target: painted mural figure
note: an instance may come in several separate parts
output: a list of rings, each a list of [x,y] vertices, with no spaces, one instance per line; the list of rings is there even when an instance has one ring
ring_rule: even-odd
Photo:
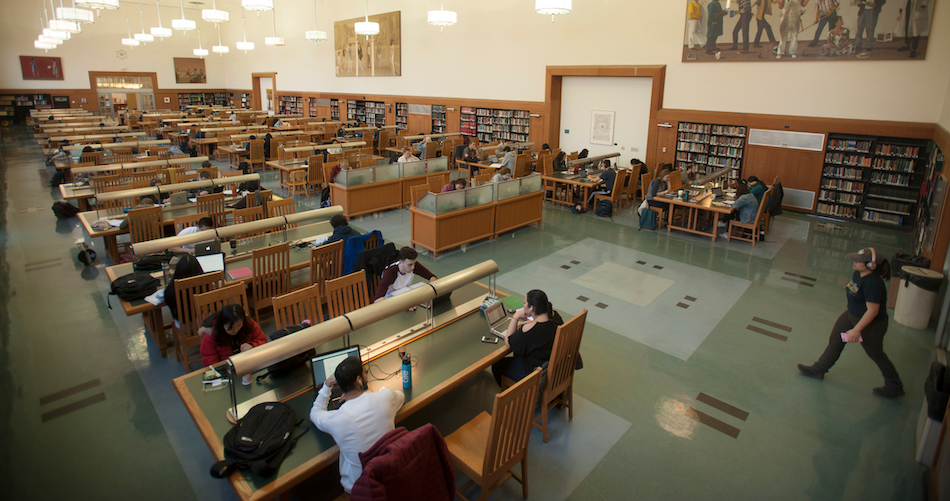
[[[830,30],[828,35],[827,44],[822,47],[821,51],[822,55],[833,56],[845,55],[854,53],[854,45],[850,38],[850,31],[843,26],[844,20],[839,15],[836,19],[836,24],[834,28]]]
[[[875,35],[875,31],[881,9],[887,0],[857,0],[858,9],[858,17],[855,50],[860,52],[863,44],[865,50],[869,52],[873,50],[873,40]],[[862,39],[866,40],[866,43],[862,44]]]
[[[772,15],[771,4],[771,0],[755,0],[752,5],[756,8],[755,13],[755,17],[757,25],[757,32],[755,36],[753,46],[756,47],[760,47],[761,36],[764,31],[771,43],[775,43],[776,41],[771,27],[769,23],[764,17]]]
[[[56,59],[52,59],[52,73],[54,78],[59,78],[59,70],[58,65]]]
[[[688,26],[687,30],[688,44],[689,49],[693,50],[695,46],[701,46],[705,45],[705,39],[703,27],[703,9],[698,0],[690,0],[688,7]]]
[[[789,55],[793,58],[797,58],[798,35],[801,30],[801,20],[803,9],[807,4],[807,0],[774,0],[783,11],[780,27],[780,39],[775,58],[780,59],[785,55]]]
[[[723,35],[723,18],[726,14],[718,0],[714,0],[707,6],[707,42],[705,47],[707,54],[714,54],[718,49],[716,42],[719,36]]]
[[[743,38],[743,48],[739,53],[748,53],[749,49],[749,37],[750,25],[752,17],[751,8],[751,0],[737,0],[738,7],[739,19],[733,31],[733,41],[732,50],[738,50],[738,37],[741,29]]]
[[[392,38],[390,41],[390,63],[391,67],[392,75],[396,75],[395,68],[395,46],[394,41]]]
[[[839,6],[837,0],[817,0],[816,19],[817,27],[813,41],[809,45],[810,48],[818,45],[823,29],[827,25],[830,32],[837,24],[837,10]]]
[[[37,67],[35,59],[30,58],[30,62],[31,70],[33,77],[39,77],[39,73]]]
[[[909,57],[915,59],[921,35],[928,30],[930,23],[928,9],[927,0],[907,0],[904,9],[900,10],[898,18],[898,27],[896,36],[904,36],[904,41],[903,46],[897,49],[900,52],[910,51]]]

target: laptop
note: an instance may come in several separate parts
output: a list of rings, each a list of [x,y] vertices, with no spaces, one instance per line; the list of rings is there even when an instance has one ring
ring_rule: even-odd
[[[195,257],[201,266],[203,273],[209,273],[221,271],[225,269],[225,254],[223,253],[214,254],[197,256]]]
[[[712,189],[712,194],[717,198],[722,198],[723,196],[723,191],[721,187],[716,187]]]
[[[220,242],[216,239],[196,243],[194,248],[196,257],[201,256],[211,255],[221,253]]]
[[[489,326],[490,333],[504,340],[507,336],[508,326],[512,319],[508,314],[503,303],[499,301],[488,307],[484,311],[486,320]]]
[[[315,355],[311,360],[311,365],[314,391],[319,392],[320,388],[329,376],[333,374],[340,363],[347,358],[352,357],[356,357],[361,359],[359,345],[348,347],[321,354]],[[330,401],[328,401],[327,410],[337,410],[342,404],[340,398],[344,393],[337,383],[331,389]],[[366,389],[364,377],[364,390]]]
[[[187,192],[177,192],[170,195],[168,205],[173,206],[181,205],[189,203],[188,196]]]

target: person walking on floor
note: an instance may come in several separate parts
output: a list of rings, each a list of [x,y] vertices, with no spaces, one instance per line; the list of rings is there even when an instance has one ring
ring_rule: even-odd
[[[896,369],[883,350],[883,340],[887,330],[888,320],[886,311],[887,295],[885,280],[890,279],[890,266],[887,260],[878,255],[874,248],[865,248],[858,252],[847,254],[853,262],[853,276],[846,289],[847,309],[837,320],[833,327],[828,344],[818,361],[809,366],[798,364],[798,369],[804,375],[821,380],[836,362],[847,343],[859,342],[867,354],[878,366],[884,378],[884,386],[872,389],[874,394],[886,398],[897,398],[905,394],[901,380]]]

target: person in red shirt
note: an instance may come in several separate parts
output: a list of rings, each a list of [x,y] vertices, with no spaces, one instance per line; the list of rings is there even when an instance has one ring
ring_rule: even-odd
[[[407,246],[400,249],[397,257],[397,261],[388,266],[383,272],[375,294],[374,303],[388,297],[392,297],[393,293],[405,288],[412,284],[414,273],[430,281],[438,278],[422,265],[416,262],[418,255],[416,251],[412,248]]]
[[[267,338],[256,321],[247,317],[242,306],[235,304],[225,306],[217,315],[210,333],[203,336],[200,349],[204,366],[209,366],[224,360],[236,353],[243,352],[267,342]]]
[[[467,187],[467,180],[463,178],[458,179],[450,182],[445,185],[441,188],[441,193],[464,189]]]

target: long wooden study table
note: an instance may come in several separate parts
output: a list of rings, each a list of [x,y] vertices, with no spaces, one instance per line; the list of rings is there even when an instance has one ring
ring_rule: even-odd
[[[423,336],[405,345],[406,351],[420,362],[413,369],[413,388],[402,391],[400,378],[368,381],[370,389],[375,391],[385,387],[406,392],[406,402],[396,415],[396,425],[506,356],[509,350],[503,345],[481,343],[480,338],[486,331],[485,321],[477,307],[489,291],[476,282],[455,290],[449,301],[435,307],[433,311],[438,327],[425,331]],[[294,408],[298,419],[306,419],[309,428],[273,475],[261,478],[248,470],[233,472],[228,479],[240,500],[259,500],[276,498],[319,471],[334,464],[340,451],[330,436],[316,429],[308,418],[315,394],[311,385],[303,390],[280,399]],[[203,369],[175,379],[174,386],[216,460],[223,459],[222,438],[232,426],[226,416],[231,404],[228,387],[207,391],[202,382]],[[385,353],[377,358],[371,358],[368,348],[396,334],[416,327],[425,320],[425,308],[412,312],[403,312],[350,333],[351,343],[360,345],[365,365],[372,364],[376,373],[398,371],[401,363],[395,350],[401,343],[397,341],[377,351]],[[267,378],[261,382],[234,388],[238,399],[243,401],[272,390],[282,382]],[[302,378],[307,385],[311,379],[309,363],[294,372],[293,378]],[[318,353],[340,348],[342,343],[338,339],[315,348]]]
[[[329,183],[331,199],[334,205],[342,206],[345,215],[349,218],[360,215],[377,212],[388,209],[404,207],[411,204],[411,187],[422,184],[427,184],[430,178],[440,178],[442,184],[448,183],[449,175],[447,168],[447,159],[439,158],[416,162],[379,166],[371,168],[355,169],[339,173],[334,182]],[[358,175],[371,169],[384,168],[397,165],[402,169],[411,164],[420,164],[421,174],[405,177],[397,177],[391,180],[371,182],[349,186],[340,183],[339,175]]]
[[[709,237],[713,242],[717,239],[718,223],[721,215],[732,213],[732,206],[721,201],[715,201],[711,193],[706,193],[693,198],[688,202],[671,194],[657,196],[658,200],[670,204],[667,226],[668,231],[677,230]],[[674,224],[674,216],[675,208],[683,208],[679,224]],[[702,227],[709,225],[709,231],[703,231]]]
[[[576,203],[585,204],[592,190],[603,182],[599,179],[593,181],[577,174],[568,174],[564,172],[555,172],[555,173],[542,176],[545,181],[553,183],[551,201],[558,204],[573,205]],[[582,191],[582,195],[581,200],[575,200],[573,187],[579,187]],[[563,185],[566,196],[563,198],[557,198],[558,189],[558,185]]]

